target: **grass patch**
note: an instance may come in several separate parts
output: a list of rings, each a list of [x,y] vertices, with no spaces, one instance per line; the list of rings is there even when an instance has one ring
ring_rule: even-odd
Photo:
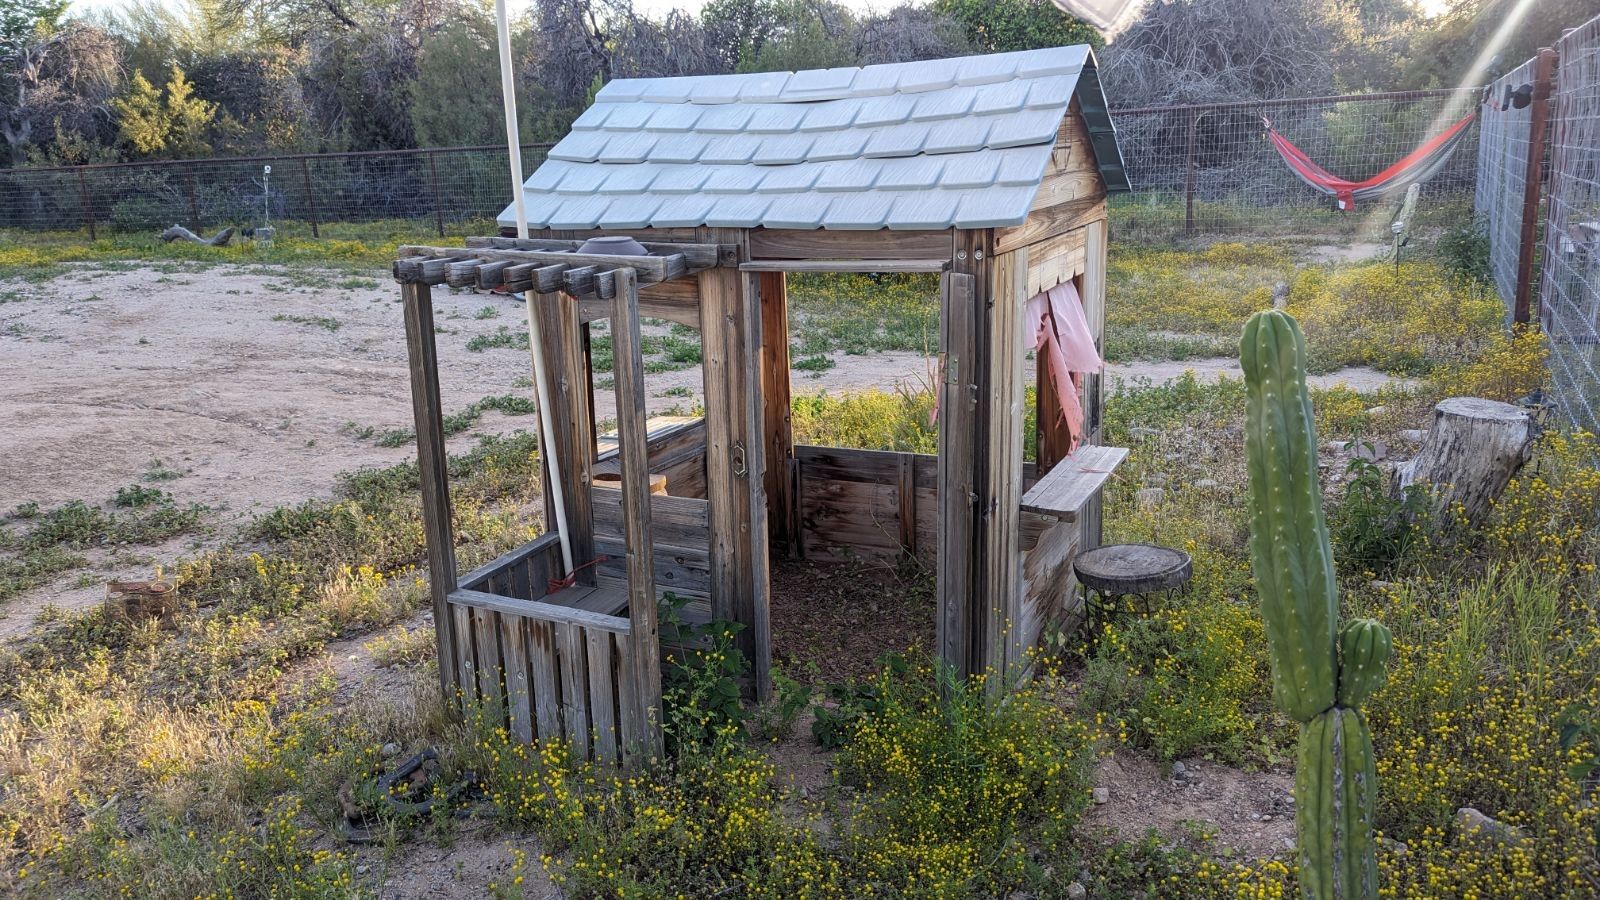
[[[331,332],[339,330],[342,326],[338,319],[328,316],[307,316],[288,314],[276,314],[271,319],[277,322],[286,322],[324,329]]]
[[[536,404],[530,399],[519,395],[508,394],[482,398],[459,412],[447,415],[442,419],[442,429],[446,437],[451,437],[469,430],[489,411],[497,411],[508,416],[530,415],[537,409]],[[395,448],[409,445],[416,440],[415,431],[400,429],[382,431],[376,438],[377,445],[386,448]]]

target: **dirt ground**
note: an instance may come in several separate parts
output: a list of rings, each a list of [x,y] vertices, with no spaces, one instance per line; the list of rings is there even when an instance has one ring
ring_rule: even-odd
[[[1191,822],[1213,835],[1208,850],[1226,848],[1250,860],[1269,857],[1292,848],[1294,832],[1293,777],[1284,773],[1248,772],[1201,760],[1184,760],[1182,775],[1166,775],[1154,760],[1120,749],[1101,763],[1094,778],[1096,787],[1105,789],[1104,803],[1095,803],[1083,820],[1084,827],[1103,830],[1115,840],[1137,840],[1153,829],[1169,841],[1185,842]]]

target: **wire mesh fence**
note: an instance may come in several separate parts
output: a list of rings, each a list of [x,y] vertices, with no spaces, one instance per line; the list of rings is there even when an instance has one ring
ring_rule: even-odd
[[[84,232],[90,235],[156,229],[179,223],[195,231],[231,226],[302,224],[317,236],[329,225],[401,220],[442,235],[459,231],[467,223],[498,215],[509,197],[507,150],[502,146],[493,146],[328,154],[246,157],[0,170],[0,228]],[[523,167],[530,173],[543,159],[549,144],[523,147]]]
[[[1547,334],[1555,403],[1573,424],[1600,434],[1600,284],[1600,17],[1566,33],[1556,46],[1558,60],[1552,116],[1548,208],[1540,296],[1541,318]]]
[[[1119,239],[1167,240],[1182,236],[1322,234],[1383,239],[1392,209],[1370,203],[1352,212],[1338,212],[1332,200],[1300,181],[1266,140],[1262,117],[1269,117],[1276,129],[1321,166],[1340,178],[1358,180],[1377,174],[1468,113],[1477,88],[1119,110],[1112,113],[1135,193],[1114,199]],[[1468,138],[1422,190],[1422,217],[1443,219],[1466,211],[1471,200],[1476,170],[1476,142]],[[1395,208],[1404,192],[1396,191]]]
[[[1524,229],[1536,222],[1540,195],[1540,166],[1545,149],[1549,101],[1543,89],[1535,102],[1534,91],[1551,76],[1548,61],[1537,56],[1499,78],[1486,89],[1480,105],[1480,126],[1474,210],[1488,241],[1490,275],[1507,308],[1508,319],[1518,319],[1519,294],[1525,314],[1528,284],[1532,272],[1534,236]]]

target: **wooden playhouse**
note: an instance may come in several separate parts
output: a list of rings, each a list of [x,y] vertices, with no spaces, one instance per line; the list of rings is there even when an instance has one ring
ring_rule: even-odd
[[[1072,285],[1096,346],[1104,320],[1108,193],[1128,187],[1090,49],[1082,46],[934,61],[817,71],[611,81],[525,185],[530,236],[469,238],[465,248],[404,247],[394,269],[403,290],[441,676],[446,690],[488,703],[522,739],[568,739],[583,753],[610,760],[659,748],[660,659],[656,599],[667,592],[690,599],[689,614],[738,621],[757,696],[767,696],[771,664],[770,563],[775,554],[917,555],[937,566],[937,653],[960,672],[1025,675],[1031,646],[1074,613],[1073,554],[1099,541],[1099,488],[1125,452],[1099,446],[1101,376],[1079,379],[1080,448],[1058,414],[1057,381],[1039,374],[1037,463],[1024,463],[1025,393],[1030,299],[1058,284]],[[429,289],[441,283],[524,293],[548,381],[547,534],[473,572],[456,571]],[[797,446],[792,439],[786,272],[923,272],[939,276],[938,456]],[[639,319],[670,319],[700,333],[705,390],[703,420],[647,436]],[[588,323],[610,319],[618,423],[615,447],[597,441]],[[670,495],[650,494],[651,473],[666,474]],[[500,225],[514,236],[509,208]]]

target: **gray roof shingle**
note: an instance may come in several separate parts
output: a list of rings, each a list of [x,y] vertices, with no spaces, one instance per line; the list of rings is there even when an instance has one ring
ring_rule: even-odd
[[[798,72],[619,80],[608,83],[524,186],[530,228],[745,227],[859,229],[985,228],[1020,224],[1025,219],[1046,167],[1061,119],[1077,96],[1107,190],[1127,190],[1127,180],[1088,47],[1080,46],[931,61]],[[501,225],[515,225],[510,206],[498,217]]]

